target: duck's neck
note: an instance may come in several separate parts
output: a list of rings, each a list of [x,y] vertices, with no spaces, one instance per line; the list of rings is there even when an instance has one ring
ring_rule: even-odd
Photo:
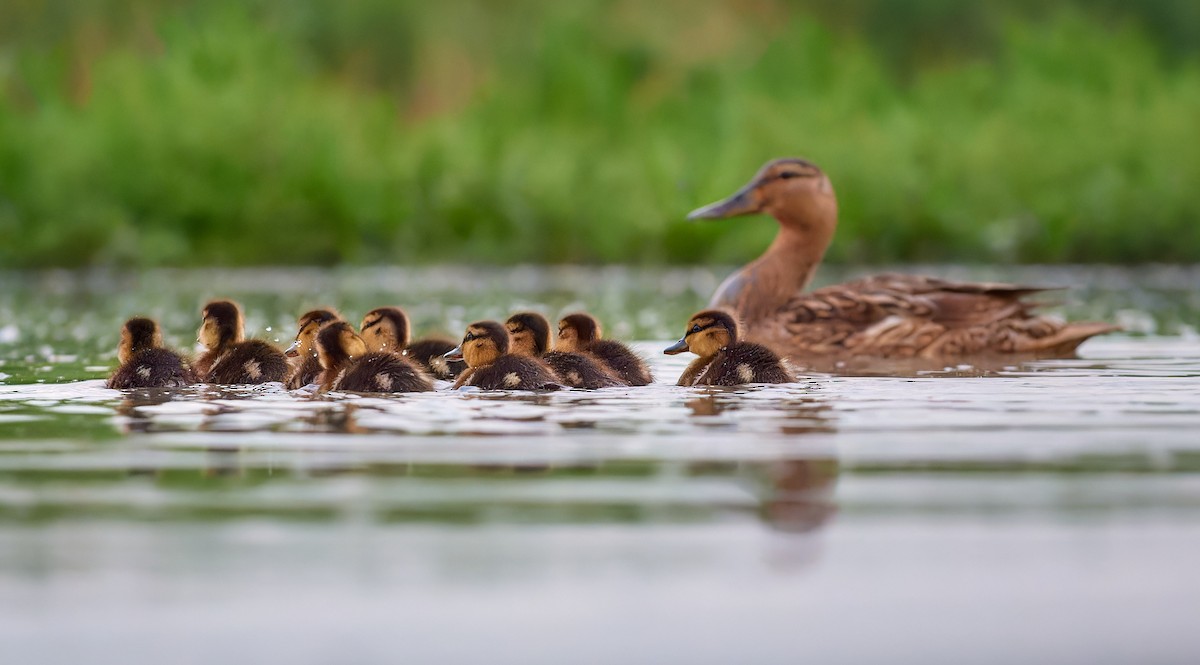
[[[832,237],[832,231],[806,224],[794,224],[782,219],[780,229],[772,243],[762,256],[727,278],[714,295],[709,306],[730,308],[737,312],[742,319],[751,324],[771,315],[786,303],[793,295],[806,289],[812,280]]]

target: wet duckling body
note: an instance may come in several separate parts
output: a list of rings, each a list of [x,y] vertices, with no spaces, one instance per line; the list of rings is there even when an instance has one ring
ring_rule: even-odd
[[[196,376],[192,369],[180,355],[164,347],[160,329],[157,323],[151,319],[138,317],[130,319],[123,326],[118,351],[119,366],[108,379],[106,386],[113,389],[123,389],[157,387],[180,387],[196,383]]]
[[[458,388],[464,385],[475,386],[484,390],[555,390],[559,388],[558,378],[550,367],[538,358],[510,354],[510,338],[507,329],[496,321],[479,321],[469,325],[461,344],[446,355],[451,360],[465,360],[468,368],[458,378],[453,387]]]
[[[278,349],[263,340],[244,340],[243,315],[238,305],[230,301],[214,301],[207,304],[202,311],[203,321],[198,333],[198,341],[208,349],[195,361],[195,370],[202,381],[215,384],[258,384],[283,381],[288,377],[289,367],[286,356]]]
[[[403,356],[390,351],[369,351],[366,343],[345,321],[334,321],[324,325],[317,334],[316,345],[323,370],[319,380],[322,390],[384,393],[423,392],[433,390],[433,385],[423,369]]]
[[[1024,298],[1048,289],[1000,283],[964,283],[914,275],[884,274],[805,292],[834,235],[838,216],[836,196],[829,178],[817,165],[803,159],[787,158],[767,162],[747,185],[728,198],[693,211],[688,219],[718,219],[762,213],[770,214],[779,222],[779,232],[765,253],[727,278],[713,294],[708,307],[728,309],[744,323],[744,336],[797,360],[852,357],[938,359],[960,357],[1013,355],[1043,357],[1073,356],[1080,343],[1093,336],[1117,330],[1117,326],[1092,322],[1064,323],[1036,314],[1037,305]]]
[[[653,377],[645,361],[627,346],[619,341],[603,339],[600,324],[594,317],[585,313],[575,313],[560,319],[557,345],[560,350],[568,352],[587,353],[597,358],[627,384],[633,386],[644,386],[653,382]]]
[[[682,339],[663,352],[670,355],[691,351],[699,356],[681,375],[678,385],[683,386],[705,385],[732,386],[754,383],[788,383],[794,380],[777,355],[765,346],[739,340],[738,326],[734,318],[726,312],[718,310],[706,310],[693,315],[688,323],[687,331]]]
[[[284,352],[289,359],[290,373],[284,385],[290,390],[295,390],[317,382],[322,370],[315,341],[320,327],[326,323],[341,320],[340,314],[331,309],[318,309],[307,312],[298,319],[298,332],[294,341]]]
[[[594,389],[625,386],[629,385],[595,357],[579,353],[550,350],[551,344],[550,323],[544,316],[535,312],[521,312],[511,316],[504,324],[510,335],[510,352],[517,355],[541,358],[555,373],[563,385],[576,388]]]
[[[381,307],[368,312],[364,317],[360,326],[360,334],[371,351],[388,351],[400,353],[420,365],[432,376],[439,379],[450,380],[460,375],[467,368],[463,361],[448,361],[444,355],[455,348],[456,344],[448,338],[430,337],[410,342],[410,328],[408,315],[400,307]]]

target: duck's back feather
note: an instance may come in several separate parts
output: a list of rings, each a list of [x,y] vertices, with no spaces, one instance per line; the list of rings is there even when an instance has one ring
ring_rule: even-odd
[[[247,340],[232,345],[215,359],[205,378],[205,382],[217,384],[258,384],[270,382],[282,382],[287,376],[289,368],[286,357],[280,350],[262,340]]]
[[[755,343],[739,342],[722,349],[713,359],[695,381],[695,385],[733,386],[754,383],[787,383],[794,380],[783,366],[780,357],[766,347]]]
[[[405,358],[393,353],[377,352],[367,354],[355,360],[348,366],[331,382],[333,390],[343,391],[389,393],[429,391],[433,389],[432,383],[421,367]]]
[[[1072,354],[1077,346],[1091,336],[1116,330],[1116,326],[1094,323],[1063,323],[1034,313],[1037,304],[1024,301],[1024,297],[1050,289],[995,283],[960,283],[928,277],[884,274],[795,295],[771,318],[747,323],[747,338],[763,343],[801,361],[806,356],[858,355],[897,358],[937,358],[995,354],[1056,355]]]
[[[477,367],[468,379],[467,384],[486,390],[556,390],[560,388],[557,378],[545,363],[531,358],[507,354],[501,356],[491,365]]]
[[[302,388],[310,384],[317,382],[322,370],[318,357],[309,353],[300,365],[291,372],[284,386],[290,390],[294,390]]]
[[[117,369],[107,381],[107,388],[124,389],[154,387],[180,387],[196,383],[196,377],[192,370],[179,354],[165,348],[154,348],[140,351]]]
[[[594,389],[624,386],[628,385],[617,376],[614,372],[594,358],[580,353],[556,352],[551,351],[541,357],[557,375],[564,385],[575,388]]]
[[[434,377],[445,380],[450,380],[460,375],[467,368],[464,361],[449,361],[444,358],[444,354],[454,349],[458,345],[447,339],[433,337],[415,341],[405,348],[405,356],[421,365]]]
[[[587,351],[595,356],[612,370],[627,384],[631,386],[644,386],[652,382],[653,378],[644,360],[624,344],[615,340],[601,339],[593,342],[587,347]]]

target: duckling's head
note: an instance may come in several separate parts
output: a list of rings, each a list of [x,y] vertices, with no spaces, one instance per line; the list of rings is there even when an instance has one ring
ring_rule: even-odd
[[[323,308],[310,311],[301,316],[298,320],[299,329],[294,342],[283,352],[289,357],[298,357],[317,356],[317,351],[315,345],[315,339],[320,328],[323,324],[341,319],[340,315],[332,309]]]
[[[559,322],[557,347],[561,350],[568,352],[579,352],[592,343],[602,338],[602,331],[599,321],[588,313],[575,313],[563,317]]]
[[[688,351],[702,357],[711,357],[723,348],[737,341],[739,336],[738,325],[733,316],[723,310],[705,310],[692,316],[688,323],[684,337],[673,345],[664,350],[664,354],[673,355]]]
[[[832,233],[837,217],[836,197],[830,180],[820,168],[807,160],[796,158],[784,158],[770,161],[762,167],[753,179],[730,197],[695,210],[688,214],[688,219],[720,219],[750,214],[763,213],[772,215],[784,226],[799,230],[822,230]]]
[[[202,324],[198,332],[197,341],[209,349],[215,349],[230,344],[242,341],[244,325],[242,312],[237,304],[231,301],[212,301],[205,305],[202,311]]]
[[[518,355],[533,356],[540,356],[551,349],[550,324],[544,316],[535,312],[521,312],[513,315],[505,322],[505,326],[510,336],[510,346],[511,352]]]
[[[118,348],[118,358],[121,363],[127,363],[136,353],[150,349],[162,347],[162,338],[160,328],[153,319],[139,317],[129,319],[122,328],[121,338]]]
[[[491,365],[502,355],[508,353],[510,344],[508,331],[504,326],[495,321],[479,321],[469,325],[462,341],[459,346],[444,355],[447,360],[464,360],[469,367],[477,367]]]
[[[332,321],[321,326],[316,337],[316,344],[319,361],[323,369],[330,370],[338,369],[353,360],[367,354],[368,350],[364,341],[354,331],[350,324],[344,321]]]
[[[364,317],[360,326],[360,334],[371,350],[376,351],[386,351],[398,353],[408,346],[411,340],[409,319],[406,313],[399,307],[382,307],[370,311]]]

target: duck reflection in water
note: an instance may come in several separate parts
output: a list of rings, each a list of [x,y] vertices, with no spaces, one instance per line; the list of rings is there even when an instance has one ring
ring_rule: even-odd
[[[763,416],[780,422],[779,433],[786,434],[832,433],[836,431],[832,418],[833,414],[830,405],[823,400],[809,396],[782,399],[772,403],[772,413]],[[727,412],[742,410],[747,406],[744,400],[740,400],[737,392],[714,389],[712,393],[688,399],[684,404],[694,417],[715,417]]]

